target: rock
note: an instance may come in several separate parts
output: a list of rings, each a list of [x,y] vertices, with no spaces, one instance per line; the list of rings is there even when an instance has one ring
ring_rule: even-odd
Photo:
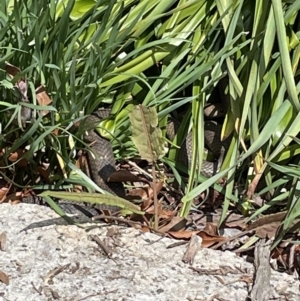
[[[5,251],[0,251],[0,270],[8,276],[9,284],[0,283],[0,300],[36,301],[51,300],[86,300],[90,301],[107,300],[145,300],[149,301],[216,300],[240,301],[246,300],[252,286],[253,266],[231,252],[224,252],[201,248],[195,257],[192,267],[181,261],[186,249],[185,245],[167,249],[175,241],[168,238],[162,238],[154,234],[141,232],[132,228],[120,226],[101,224],[88,232],[74,225],[68,225],[49,208],[43,206],[23,204],[16,205],[0,204],[0,234],[6,231],[7,238]],[[299,282],[289,275],[272,271],[271,276],[271,300],[299,300]],[[107,256],[95,241],[90,239],[90,234],[98,236],[111,255]]]

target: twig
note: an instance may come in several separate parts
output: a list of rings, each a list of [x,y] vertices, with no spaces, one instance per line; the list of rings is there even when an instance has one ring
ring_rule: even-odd
[[[112,253],[112,252],[108,250],[108,249],[100,239],[97,235],[90,235],[90,238],[96,242],[100,247],[106,255],[107,257],[111,259]]]
[[[254,230],[248,230],[243,232],[242,232],[234,236],[229,237],[224,240],[225,241],[221,241],[217,244],[215,245],[210,249],[214,249],[214,250],[218,248],[224,244],[231,241],[243,236],[249,233],[254,232]]]
[[[158,228],[158,201],[157,197],[156,180],[156,176],[154,162],[152,162],[152,175],[153,179],[152,182],[152,186],[154,198],[154,213],[155,211],[154,220],[154,228],[157,232]]]
[[[128,220],[119,217],[104,215],[98,215],[100,216],[95,216],[91,219],[94,220],[109,219],[125,223],[131,225],[138,225],[142,227],[145,227],[152,231],[156,233],[164,236],[168,236],[169,235],[165,233],[158,230],[156,230],[148,225],[145,225],[139,222]]]
[[[135,168],[142,174],[143,174],[151,180],[153,180],[153,179],[152,175],[151,175],[141,168],[135,163],[129,160],[130,161],[127,161],[129,165],[130,165]]]

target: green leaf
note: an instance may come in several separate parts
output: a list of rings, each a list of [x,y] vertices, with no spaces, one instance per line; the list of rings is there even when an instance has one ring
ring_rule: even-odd
[[[44,197],[48,196],[72,201],[77,202],[84,202],[92,204],[103,204],[120,207],[121,208],[134,213],[142,215],[144,214],[139,207],[135,205],[128,201],[113,195],[104,195],[96,193],[87,193],[83,192],[79,193],[71,192],[44,191],[38,196]]]
[[[155,107],[148,108],[142,105],[139,105],[134,108],[129,115],[132,127],[132,139],[139,152],[141,158],[146,160],[152,163],[163,157],[165,155],[164,140],[160,128],[158,128],[158,118],[157,113]]]

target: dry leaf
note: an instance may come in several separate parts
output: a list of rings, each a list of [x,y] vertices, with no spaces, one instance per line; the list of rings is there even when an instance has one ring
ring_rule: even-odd
[[[0,281],[7,285],[9,285],[9,279],[7,275],[3,272],[0,270]]]
[[[6,232],[4,232],[0,234],[0,250],[2,251],[6,251],[7,249],[7,236]]]
[[[171,216],[171,219],[174,215],[172,211],[171,210],[167,210],[163,209],[161,203],[159,203],[158,206],[158,214],[159,218],[164,219],[170,219]],[[148,214],[154,215],[155,214],[154,205],[153,203],[146,211],[147,215]]]
[[[198,235],[202,238],[202,243],[203,247],[209,247],[218,242],[226,240],[226,237],[224,237],[216,235],[211,235],[205,231],[200,231]]]
[[[19,167],[26,167],[28,166],[28,162],[27,160],[23,158],[20,160],[20,159],[26,152],[26,150],[22,149],[17,149],[17,150],[9,155],[8,160],[11,162],[16,162],[18,159],[19,161],[15,164]]]
[[[162,181],[158,181],[157,183],[156,181],[156,190],[157,194],[160,192],[163,187],[163,183]],[[151,199],[154,198],[154,191],[152,187],[149,187],[149,196]]]
[[[136,176],[129,171],[127,170],[119,170],[114,172],[113,172],[107,180],[107,182],[143,182],[148,184],[149,182],[142,178]]]
[[[180,231],[184,229],[187,223],[187,220],[185,218],[177,216],[174,216],[168,224],[160,228],[159,230],[164,233],[171,231]]]
[[[284,212],[279,212],[277,213],[264,216],[258,219],[251,224],[250,224],[248,229],[250,230],[255,229],[261,226],[275,222],[280,223],[285,217],[287,213],[286,211]]]
[[[153,200],[149,198],[147,192],[148,192],[148,188],[146,193],[144,190],[142,191],[141,192],[141,196],[143,191],[144,193],[145,192],[142,198],[143,199],[147,198],[146,199],[144,202],[143,200],[143,203],[141,205],[141,209],[144,211],[148,210],[153,203]]]
[[[15,77],[19,72],[20,74],[20,70],[19,68],[15,66],[10,64],[11,63],[5,62],[5,68],[6,72],[10,75],[11,78]]]
[[[205,228],[206,224],[210,222],[216,224],[219,222],[221,215],[221,211],[217,211],[216,213],[210,214],[209,213],[205,214],[201,213],[202,214],[196,213],[192,215],[187,218],[189,222],[194,224],[195,225],[200,229]],[[226,218],[222,225],[222,227],[231,228],[237,228],[244,229],[247,227],[244,222],[245,218],[240,214],[230,213]]]
[[[0,203],[4,202],[5,199],[9,190],[10,189],[6,187],[2,187],[0,190]]]
[[[132,196],[136,197],[137,196],[142,200],[144,200],[145,204],[144,202],[143,207],[144,209],[149,207],[153,201],[154,196],[152,187],[148,186],[146,187],[142,187],[130,190],[128,194],[128,196]],[[163,186],[163,183],[161,182],[157,182],[156,185],[156,190],[158,194],[161,190]]]
[[[177,232],[173,231],[169,231],[168,234],[170,234],[173,238],[182,239],[190,239],[193,234],[198,235],[200,231],[192,231],[188,230],[190,231],[179,231]]]
[[[60,130],[61,129],[57,128],[53,130],[52,133],[53,135],[58,136],[60,132]]]
[[[52,101],[48,95],[47,94],[44,86],[42,85],[36,89],[36,93],[37,101],[39,105],[44,106],[48,105],[52,103]],[[40,112],[42,116],[44,116],[48,114],[50,112],[47,110],[41,110]]]
[[[50,179],[49,178],[50,174],[48,170],[44,167],[42,166],[38,166],[36,169],[36,170],[40,175],[47,183],[51,183]]]
[[[270,223],[263,226],[261,226],[257,228],[255,233],[258,237],[263,238],[270,238],[270,239],[275,237],[277,232],[278,226],[279,228],[280,223],[276,222],[272,223]]]
[[[210,235],[216,235],[218,234],[217,229],[217,224],[211,223],[207,223],[204,229],[204,231]]]
[[[5,202],[7,202],[12,204],[16,204],[20,203],[21,199],[22,201],[23,193],[21,192],[16,192],[12,193],[6,196],[6,197],[4,201]]]
[[[39,86],[36,90],[36,93],[38,104],[42,106],[46,106],[52,103],[52,101],[47,94],[44,86],[43,85]]]
[[[259,173],[257,174],[256,174],[254,178],[248,187],[247,193],[246,194],[248,198],[248,199],[252,199],[252,197],[255,191],[259,181],[260,181],[262,174],[263,173]]]

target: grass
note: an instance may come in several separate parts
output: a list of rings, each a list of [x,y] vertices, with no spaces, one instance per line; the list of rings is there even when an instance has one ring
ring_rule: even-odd
[[[156,1],[99,1],[84,8],[81,1],[53,1],[42,2],[33,1],[2,1],[0,14],[1,90],[0,112],[1,126],[1,149],[5,150],[2,155],[0,175],[17,189],[24,186],[38,188],[46,184],[55,189],[63,189],[76,183],[97,189],[90,179],[84,178],[75,166],[77,149],[86,147],[82,141],[83,129],[77,123],[100,106],[112,106],[112,118],[102,123],[103,127],[115,137],[112,141],[117,159],[137,156],[136,148],[130,139],[130,127],[127,111],[137,104],[156,107],[163,130],[168,114],[180,110],[186,112],[175,142],[183,140],[189,129],[193,129],[194,149],[192,164],[180,215],[187,216],[192,205],[193,198],[213,185],[217,189],[224,192],[223,212],[219,225],[224,221],[230,206],[248,208],[244,213],[253,218],[257,215],[275,210],[287,210],[286,220],[278,237],[282,238],[295,218],[299,215],[297,190],[298,184],[298,167],[300,148],[296,138],[300,132],[299,103],[299,2],[268,1],[180,1],[174,0]],[[201,176],[196,161],[202,162],[204,150],[203,128],[205,104],[225,79],[224,95],[230,103],[223,127],[223,137],[233,133],[231,146],[220,172],[207,180]],[[268,190],[271,207],[267,205],[258,208],[252,203],[254,194],[262,195]],[[35,89],[42,84],[53,103],[45,105],[39,102]],[[178,181],[183,182],[174,162],[177,148],[170,150],[168,161],[174,171]],[[36,176],[43,157],[47,158],[46,178]],[[11,78],[7,75],[5,61],[21,70]],[[275,201],[283,194],[282,187],[289,187],[284,204],[279,207]],[[32,109],[33,118],[27,119],[25,128],[21,115],[26,108]],[[26,148],[27,152],[12,163],[9,158],[10,154]],[[224,176],[227,180],[225,191],[217,182]],[[17,87],[21,82],[27,88],[27,96]],[[17,165],[25,158],[28,163],[26,169]],[[47,115],[41,116],[41,110],[50,111]]]

